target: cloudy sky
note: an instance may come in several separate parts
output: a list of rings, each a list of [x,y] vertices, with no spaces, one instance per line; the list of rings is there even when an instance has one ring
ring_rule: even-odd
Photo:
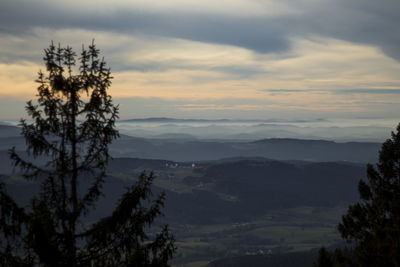
[[[24,116],[24,101],[34,98],[36,87],[34,81],[39,70],[45,68],[42,61],[43,50],[53,41],[62,45],[69,45],[78,51],[83,44],[90,44],[93,38],[112,70],[114,78],[110,93],[119,104],[122,118],[155,117],[199,118],[241,118],[264,119],[275,118],[298,119],[325,118],[355,118],[398,119],[400,111],[400,1],[396,0],[203,0],[157,0],[72,1],[36,0],[0,0],[0,119],[14,119]]]

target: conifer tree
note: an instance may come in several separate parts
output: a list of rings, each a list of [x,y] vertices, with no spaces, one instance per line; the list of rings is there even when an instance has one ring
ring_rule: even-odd
[[[146,230],[160,213],[164,202],[163,193],[152,201],[150,188],[154,175],[143,173],[136,184],[127,190],[120,199],[113,213],[109,216],[89,225],[84,219],[95,206],[102,193],[102,186],[106,177],[106,169],[109,158],[108,146],[118,135],[115,125],[118,115],[118,106],[114,105],[108,91],[111,84],[111,73],[104,60],[99,57],[99,51],[93,43],[86,50],[83,46],[79,58],[71,47],[57,47],[52,43],[45,51],[46,73],[39,72],[38,77],[37,102],[28,101],[26,110],[33,122],[21,120],[22,134],[26,142],[28,155],[35,158],[40,157],[48,161],[43,165],[35,164],[19,155],[14,149],[10,149],[10,156],[15,165],[21,169],[26,179],[39,182],[41,186],[40,194],[32,199],[29,208],[20,208],[0,183],[0,246],[0,266],[168,266],[168,262],[175,250],[173,237],[166,226],[150,241]]]
[[[363,267],[374,266],[396,267],[400,266],[400,123],[396,132],[392,132],[392,137],[384,142],[379,153],[379,161],[376,168],[370,164],[367,165],[367,181],[360,180],[358,187],[361,201],[349,207],[347,213],[343,216],[338,228],[343,238],[352,245],[344,250],[337,249],[334,253],[329,256],[326,251],[320,251],[319,262],[324,258],[329,257],[332,259],[333,266],[358,266]],[[315,266],[324,267],[323,263]]]
[[[397,132],[392,132],[392,138],[385,141],[382,146],[379,155],[379,162],[376,169],[373,165],[368,164],[367,169],[367,174],[368,182],[361,180],[358,187],[361,201],[349,207],[347,214],[343,216],[342,221],[339,225],[339,230],[343,238],[356,244],[355,251],[355,256],[360,259],[360,265],[365,266],[400,266],[400,123],[397,127]]]

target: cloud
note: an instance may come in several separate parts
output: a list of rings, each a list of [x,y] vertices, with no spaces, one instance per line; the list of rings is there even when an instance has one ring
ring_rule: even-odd
[[[319,109],[344,110],[355,109],[356,104],[360,107],[363,103],[375,101],[390,103],[392,100],[389,94],[374,94],[375,99],[370,99],[371,94],[364,93],[356,96],[363,102],[357,103],[353,102],[354,94],[334,93],[343,90],[378,88],[387,90],[399,88],[400,80],[398,76],[400,64],[394,60],[383,55],[381,51],[373,47],[358,45],[336,40],[315,38],[306,40],[302,39],[291,39],[294,50],[286,57],[278,57],[269,54],[261,55],[240,47],[210,44],[186,40],[155,37],[125,35],[83,30],[63,30],[55,31],[39,28],[34,31],[35,35],[28,39],[33,45],[39,47],[44,41],[40,36],[48,35],[79,48],[82,39],[94,36],[112,71],[114,78],[110,93],[115,97],[161,98],[165,100],[208,101],[234,99],[241,100],[250,99],[263,101],[263,108],[273,106],[269,101],[274,103],[273,109],[278,109],[277,105],[281,105],[281,109]],[[34,94],[36,86],[33,82],[39,69],[43,69],[43,65],[20,61],[0,65],[0,77],[4,82],[0,86],[0,91],[4,94],[25,96]],[[9,45],[2,47],[3,55],[15,55],[20,51],[31,50],[22,48],[23,42],[17,42],[21,45],[15,49],[10,40]],[[234,106],[255,104],[250,102],[229,104]],[[39,61],[43,55],[37,54],[42,48],[36,50],[36,57]]]
[[[398,89],[355,89],[337,90],[332,90],[333,93],[340,94],[373,94],[371,95],[378,94],[400,94],[400,88],[396,88]]]
[[[242,47],[258,53],[285,53],[291,49],[291,38],[296,37],[318,36],[343,40],[356,43],[376,46],[393,58],[400,59],[400,18],[396,11],[400,9],[400,1],[388,0],[384,4],[371,0],[353,0],[297,1],[282,0],[278,1],[221,1],[216,2],[206,1],[168,1],[161,3],[157,1],[118,1],[112,4],[103,1],[94,5],[89,1],[82,1],[77,5],[72,5],[67,1],[39,1],[3,0],[0,15],[1,31],[16,34],[29,34],[34,27],[50,28],[58,30],[75,28],[133,35],[142,34],[210,43]]]
[[[300,93],[325,94],[330,94],[330,93],[342,95],[357,94],[372,94],[370,95],[379,94],[384,94],[382,95],[391,94],[400,94],[400,88],[394,89],[374,89],[371,88],[367,89],[343,89],[321,90],[316,90],[312,89],[312,90],[290,89],[269,89],[257,90],[260,92],[264,92],[274,94]]]
[[[48,2],[7,0],[1,5],[5,7],[0,10],[0,21],[3,31],[10,33],[29,33],[32,28],[39,27],[46,27],[54,29],[80,28],[90,30],[96,30],[129,34],[143,34],[198,41],[238,46],[264,53],[288,50],[289,43],[282,35],[278,22],[259,16],[252,17],[251,13],[245,17],[236,14],[213,14],[212,8],[207,10],[212,11],[200,13],[195,9],[185,9],[185,12],[175,12],[168,9],[142,10],[133,8],[130,4],[121,5],[117,8],[109,10],[105,8],[69,9],[63,9],[63,4],[55,5]]]
[[[190,115],[213,116],[213,112],[223,115],[241,116],[240,111],[257,116],[273,113],[297,112],[304,115],[323,111],[338,114],[357,112],[380,112],[386,116],[399,111],[395,102],[400,86],[400,52],[400,19],[397,13],[400,1],[387,0],[384,4],[370,0],[347,1],[343,0],[274,0],[189,1],[185,0],[157,1],[143,0],[121,1],[98,1],[94,6],[91,1],[82,0],[79,4],[73,5],[68,1],[32,0],[3,0],[0,12],[0,91],[3,96],[25,96],[34,93],[36,72],[43,67],[41,50],[52,40],[71,45],[79,51],[82,43],[89,44],[94,37],[115,77],[110,93],[115,97],[147,102],[143,99],[162,99],[164,104],[156,105],[157,101],[148,101],[149,108],[142,107],[148,112],[159,112],[157,116],[170,112],[181,115],[178,110],[192,108]],[[229,99],[243,100],[242,104]],[[174,105],[171,101],[182,100]]]
[[[120,110],[122,115],[121,119],[152,117],[158,117],[162,116],[166,117],[185,118],[221,119],[225,118],[242,119],[257,119],[280,118],[299,119],[344,116],[342,117],[369,116],[373,113],[375,117],[391,118],[395,118],[400,111],[400,109],[397,104],[377,101],[373,99],[366,101],[342,98],[339,101],[337,98],[332,101],[328,98],[318,102],[296,102],[291,99],[255,99],[249,98],[237,99],[228,97],[220,99],[201,99],[197,100],[183,99],[178,100],[174,99],[150,98],[136,98],[114,98],[114,102],[120,104]]]
[[[310,92],[310,90],[293,89],[264,89],[260,90],[257,91],[261,92],[276,93],[299,93]]]
[[[179,109],[183,111],[197,111],[202,110],[219,111],[223,110],[242,111],[250,111],[261,110],[265,109],[265,107],[258,105],[229,105],[223,104],[219,105],[213,104],[185,104],[179,107]]]
[[[39,65],[29,62],[22,62],[18,64],[2,64],[0,61],[0,98],[9,97],[13,98],[18,97],[23,99],[27,99],[34,96],[36,92],[35,87],[36,89],[37,85],[34,81],[37,79],[37,72],[39,69]]]

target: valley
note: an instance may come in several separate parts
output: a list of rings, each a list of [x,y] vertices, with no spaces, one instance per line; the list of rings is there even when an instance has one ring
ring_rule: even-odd
[[[358,200],[357,183],[365,174],[365,162],[374,158],[379,143],[341,143],[319,140],[273,139],[245,142],[198,140],[152,139],[143,139],[127,136],[123,136],[111,146],[111,152],[114,157],[108,164],[103,196],[99,200],[97,208],[86,219],[87,224],[109,214],[126,187],[135,183],[142,172],[153,172],[156,177],[152,189],[154,197],[162,192],[166,192],[166,200],[163,212],[165,216],[159,219],[153,227],[148,229],[150,235],[154,234],[162,224],[168,224],[174,234],[178,251],[171,263],[175,266],[233,266],[231,260],[238,262],[245,256],[247,261],[261,257],[266,262],[284,262],[288,255],[295,255],[303,259],[305,266],[315,258],[316,249],[322,246],[340,246],[342,241],[337,230],[337,224],[349,204]],[[21,204],[26,203],[38,190],[38,183],[24,181],[16,169],[12,170],[7,158],[7,151],[2,151],[3,180],[7,185],[8,190]],[[3,136],[0,140],[0,148],[4,149],[9,145],[16,145],[19,151],[24,149],[23,139],[14,135],[13,128],[7,128],[11,136]],[[81,188],[87,186],[84,178],[80,183]],[[352,162],[357,156],[360,161]],[[134,157],[142,154],[144,158]]]

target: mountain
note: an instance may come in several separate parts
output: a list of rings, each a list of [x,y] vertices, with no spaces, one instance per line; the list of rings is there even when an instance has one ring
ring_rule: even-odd
[[[0,138],[9,137],[18,136],[22,130],[18,127],[8,125],[0,124]]]
[[[294,122],[298,123],[313,122],[323,122],[327,120],[321,118],[310,120],[298,120],[272,119],[255,119],[251,120],[247,119],[246,120],[242,119],[179,119],[175,118],[159,117],[151,117],[149,118],[139,118],[131,119],[119,120],[119,122],[159,122],[163,123],[168,122],[258,122],[262,123],[281,122]]]
[[[315,140],[281,139],[268,139],[252,142],[207,141],[191,139],[188,135],[186,139],[149,139],[126,136],[122,135],[119,139],[114,141],[110,147],[110,152],[113,157],[124,157],[150,159],[160,159],[172,161],[204,161],[234,158],[265,158],[277,160],[295,160],[315,162],[324,162],[341,161],[346,162],[373,163],[377,161],[377,155],[380,147],[379,143],[366,143],[357,142],[339,143],[331,141]],[[25,140],[21,137],[2,137],[0,140],[0,173],[9,173],[11,170],[11,165],[8,158],[8,150],[12,147],[16,147],[17,151],[25,151]]]
[[[340,120],[325,120],[321,119],[311,120],[288,120],[278,119],[250,120],[216,119],[212,120],[190,119],[158,118],[142,118],[144,119],[121,120],[117,122],[117,127],[125,134],[145,138],[160,138],[160,135],[173,133],[188,134],[200,139],[214,140],[219,139],[235,141],[237,140],[248,141],[252,141],[267,138],[294,138],[310,140],[333,140],[343,142],[353,141],[372,142],[381,142],[390,137],[390,132],[393,128],[390,122],[382,122],[370,120],[355,119],[355,120],[344,119]]]
[[[358,199],[357,181],[365,175],[365,162],[375,162],[380,143],[356,142],[342,143],[322,140],[280,139],[264,139],[253,141],[200,140],[184,135],[171,134],[157,138],[140,138],[123,135],[111,144],[110,151],[113,157],[107,168],[108,175],[103,186],[103,195],[85,223],[109,215],[126,187],[133,184],[143,170],[155,172],[156,177],[152,191],[154,195],[166,191],[165,216],[162,222],[170,225],[179,244],[179,253],[172,263],[176,265],[183,265],[195,262],[202,262],[211,266],[242,266],[244,261],[254,266],[295,266],[308,265],[314,258],[315,252],[303,252],[324,245],[334,244],[338,238],[336,225],[347,206]],[[13,146],[26,158],[25,141],[19,134],[19,127],[0,127],[0,179],[6,183],[8,192],[23,206],[39,191],[38,181],[26,181],[16,172],[11,175],[12,167],[8,158],[8,149]],[[81,177],[80,188],[88,187],[87,180]],[[46,159],[40,158],[35,162],[42,165]],[[304,251],[297,254],[293,251]]]
[[[369,162],[373,163],[377,161],[377,155],[381,145],[380,143],[364,142],[350,142],[340,143],[331,141],[317,140],[283,139],[266,139],[257,141],[243,142],[235,142],[223,140],[214,141],[210,140],[194,140],[189,138],[185,139],[148,139],[133,137],[125,137],[127,138],[116,140],[111,146],[111,153],[117,157],[136,157],[152,159],[165,159],[175,161],[195,161],[216,160],[224,158],[237,157],[262,157],[279,160],[290,160],[325,161],[341,161],[360,162],[364,163]]]
[[[107,183],[115,184],[116,182],[128,185],[135,181],[142,170],[154,171],[157,177],[154,192],[167,191],[166,215],[174,221],[187,222],[207,223],[221,221],[247,220],[253,217],[274,209],[290,208],[298,206],[315,206],[328,207],[346,205],[355,201],[358,197],[356,189],[358,180],[363,177],[365,167],[360,164],[338,163],[319,163],[278,161],[256,159],[258,160],[218,161],[200,162],[192,164],[162,160],[152,160],[133,158],[116,158],[109,162]],[[23,191],[25,186],[31,186],[35,183],[28,183],[14,177],[4,180],[16,190],[20,186]],[[104,189],[105,196],[120,195],[124,187],[122,184],[115,192],[115,187],[105,184]]]
[[[160,117],[156,117],[154,118],[141,118],[133,119],[121,120],[118,122],[128,122],[145,123],[149,122],[150,123],[165,123],[184,122],[228,122],[233,120],[224,119],[216,120],[193,119],[182,119],[170,118]]]
[[[294,254],[289,257],[277,255],[284,253],[318,247],[324,244],[333,244],[338,238],[336,224],[348,204],[357,201],[357,181],[365,175],[365,164],[334,162],[280,161],[262,158],[250,158],[240,157],[214,161],[186,162],[133,158],[115,158],[109,162],[102,197],[96,205],[96,209],[87,218],[86,224],[110,214],[117,201],[127,186],[132,185],[143,170],[155,172],[156,177],[152,191],[154,196],[164,191],[167,195],[163,212],[165,216],[161,223],[169,223],[178,242],[180,252],[174,260],[174,264],[181,265],[200,260],[206,263],[217,258],[229,258],[212,262],[211,266],[240,266],[243,261],[263,263],[267,266],[290,266],[288,260],[297,258],[304,263],[310,262],[313,256],[308,254]],[[21,204],[27,203],[32,196],[38,192],[39,184],[35,181],[28,182],[17,175],[0,177],[6,183],[8,192]],[[244,255],[255,255],[261,251],[271,253],[274,257]],[[87,179],[80,179],[80,187],[88,187]]]
[[[193,135],[178,133],[159,134],[156,138],[143,138],[130,136],[121,134],[120,138],[114,141],[110,147],[111,154],[115,157],[127,157],[151,159],[162,159],[174,161],[195,161],[218,160],[223,158],[242,157],[259,157],[280,160],[302,160],[319,162],[322,161],[341,161],[360,162],[364,163],[369,162],[373,163],[377,161],[377,157],[381,144],[374,142],[339,142],[320,140],[312,140],[281,138],[274,138],[249,141],[211,140],[196,139]],[[6,159],[5,155],[10,148],[14,147],[19,151],[25,151],[25,141],[20,135],[20,128],[14,126],[0,125],[0,157]],[[161,118],[145,119],[146,120],[177,120],[175,119]],[[8,162],[2,165],[9,166]]]

